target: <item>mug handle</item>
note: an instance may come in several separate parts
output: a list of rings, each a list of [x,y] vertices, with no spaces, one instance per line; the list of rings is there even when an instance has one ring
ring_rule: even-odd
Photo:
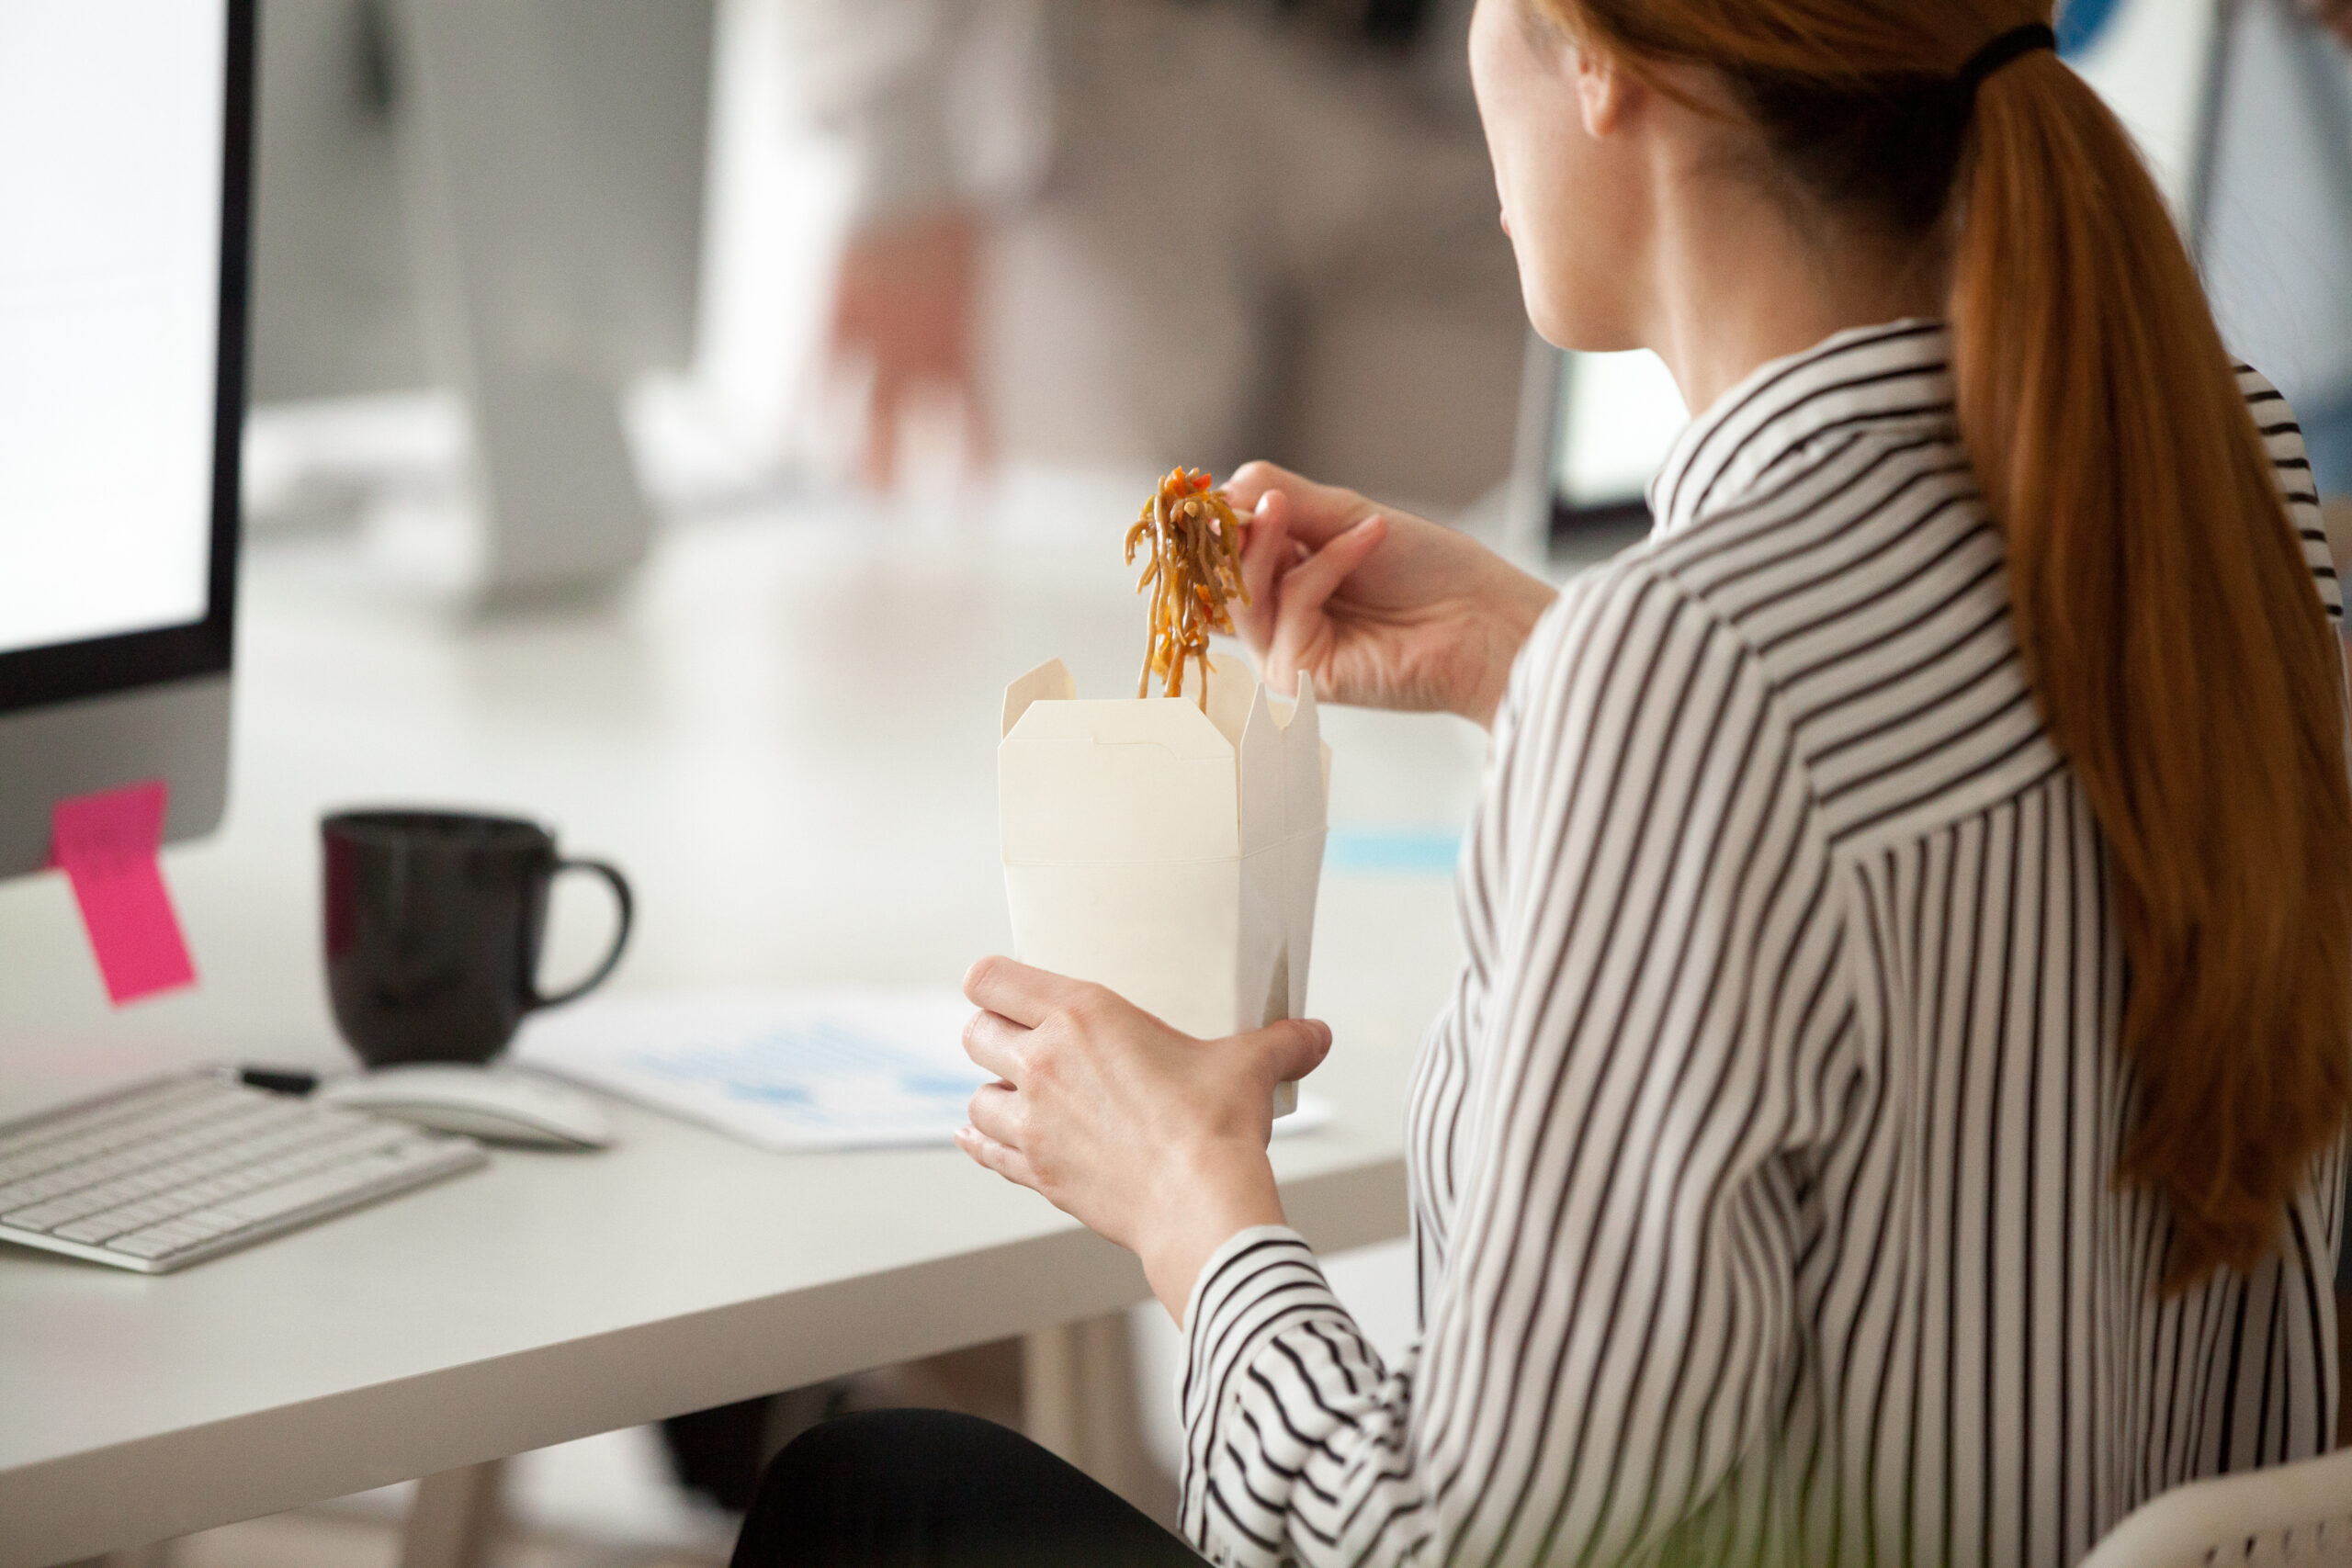
[[[539,995],[534,976],[529,1006],[532,1010],[561,1004],[581,997],[604,981],[616,967],[627,945],[633,921],[633,896],[628,881],[616,868],[601,861],[563,859],[557,862],[549,874],[549,882],[568,871],[585,871],[602,877],[609,886],[617,900],[618,924],[611,947],[599,964],[583,980],[554,995]]]

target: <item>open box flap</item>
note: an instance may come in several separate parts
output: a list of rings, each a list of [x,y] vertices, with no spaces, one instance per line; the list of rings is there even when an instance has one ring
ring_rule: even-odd
[[[1056,658],[1043,663],[1009,684],[1006,690],[1002,707],[1001,736],[1008,736],[1032,704],[1041,699],[1071,700],[1077,697],[1074,680],[1062,660]]]
[[[1280,727],[1283,801],[1282,836],[1285,839],[1323,832],[1327,828],[1330,752],[1319,735],[1319,716],[1311,676],[1303,671],[1298,676],[1295,699],[1266,698],[1271,718]]]
[[[1257,703],[1261,687],[1248,661],[1229,655],[1212,659],[1207,682],[1204,710],[1210,721],[1238,751],[1242,746],[1252,707]]]

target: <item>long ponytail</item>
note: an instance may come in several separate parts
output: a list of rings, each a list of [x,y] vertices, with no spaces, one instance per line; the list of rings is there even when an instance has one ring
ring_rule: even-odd
[[[2068,67],[2046,51],[2018,60],[1981,86],[1960,175],[1951,315],[1961,425],[1978,479],[2005,530],[2018,635],[2046,724],[2084,784],[2103,831],[2130,977],[2121,1040],[2137,1078],[2137,1116],[2118,1176],[2163,1191],[2177,1227],[2164,1284],[2180,1289],[2219,1266],[2245,1269],[2280,1243],[2284,1211],[2352,1102],[2352,829],[2336,660],[2272,467],[2208,310],[2197,274],[2135,150],[2109,111]]]
[[[2336,657],[2278,484],[2184,246],[2130,138],[2089,87],[2047,50],[2014,59],[1970,92],[1960,67],[1995,36],[2051,17],[2031,0],[1544,0],[1558,21],[1633,61],[1670,60],[1719,70],[1806,195],[1950,254],[1954,369],[1961,431],[1990,508],[2005,530],[2017,636],[2046,727],[2081,780],[2101,828],[2130,981],[2121,1033],[2137,1109],[2116,1178],[2162,1193],[2176,1224],[2162,1286],[2177,1292],[2222,1268],[2245,1269],[2281,1245],[2286,1209],[2352,1111],[2352,817]]]

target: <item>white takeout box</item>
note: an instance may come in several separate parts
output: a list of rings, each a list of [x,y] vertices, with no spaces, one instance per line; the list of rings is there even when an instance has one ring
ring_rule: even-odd
[[[1329,754],[1320,739],[1311,682],[1302,673],[1295,702],[1272,697],[1238,660],[1226,659],[1209,675],[1206,712],[1191,697],[1078,700],[1070,672],[1056,659],[1007,687],[1000,750],[1001,834],[1016,958],[1038,967],[1101,984],[1187,1034],[1216,1039],[1303,1014],[1327,818]],[[1295,1085],[1277,1091],[1277,1115],[1295,1109]]]

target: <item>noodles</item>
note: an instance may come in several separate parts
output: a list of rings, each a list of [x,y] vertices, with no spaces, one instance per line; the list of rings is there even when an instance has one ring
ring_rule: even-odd
[[[1204,469],[1188,472],[1180,467],[1162,479],[1125,537],[1125,561],[1132,566],[1139,544],[1148,544],[1148,559],[1136,591],[1151,592],[1147,655],[1138,678],[1137,697],[1148,696],[1154,673],[1162,677],[1164,696],[1182,696],[1185,662],[1196,660],[1201,672],[1199,702],[1205,709],[1209,633],[1233,631],[1227,603],[1234,598],[1250,603],[1240,569],[1240,521],[1225,491],[1212,489],[1210,477]]]

